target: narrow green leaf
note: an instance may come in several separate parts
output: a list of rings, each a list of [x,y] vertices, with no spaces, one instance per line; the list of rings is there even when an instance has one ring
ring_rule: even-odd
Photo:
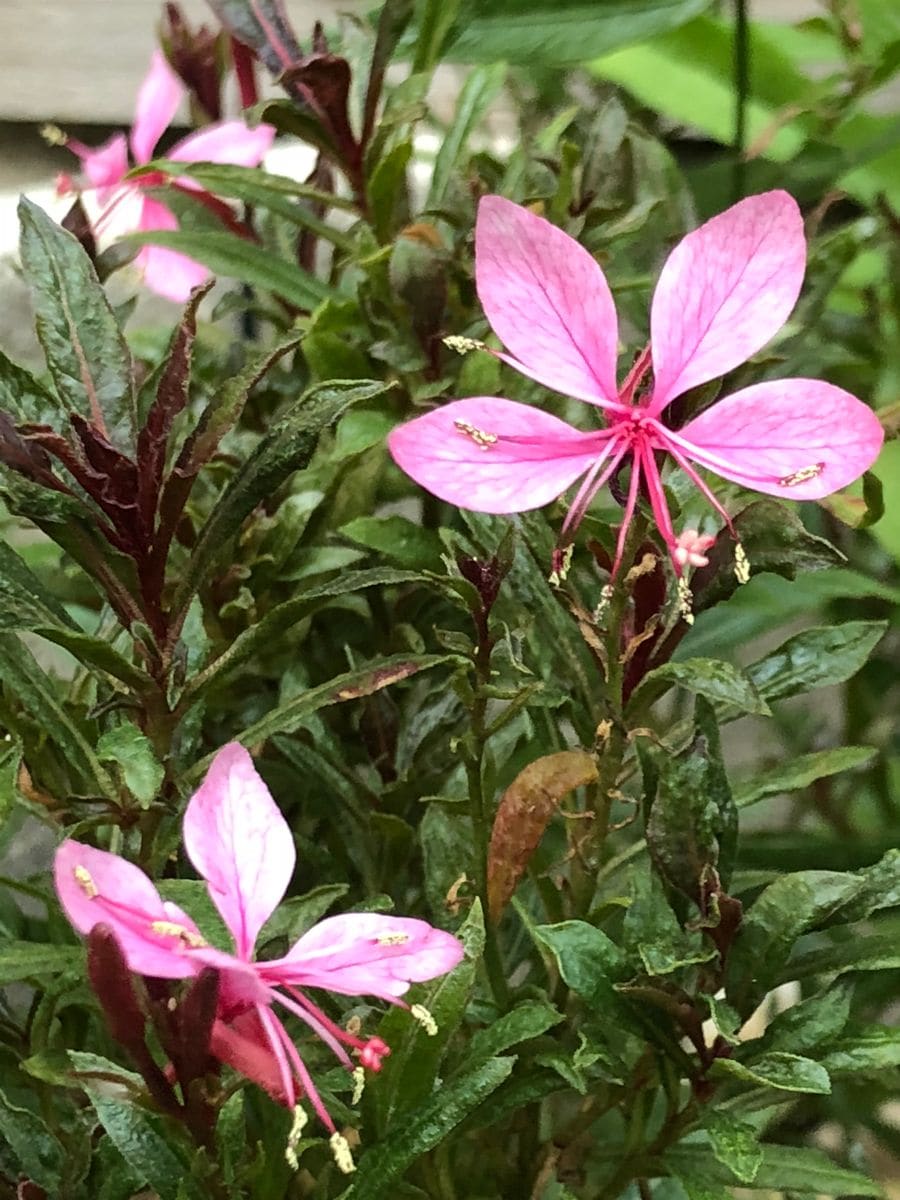
[[[737,667],[718,659],[697,658],[670,662],[648,673],[635,691],[629,703],[629,712],[642,711],[662,695],[671,685],[675,684],[716,704],[733,706],[741,712],[759,715],[771,715],[769,707],[747,675]]]
[[[404,1112],[397,1125],[389,1131],[381,1143],[366,1151],[359,1162],[351,1187],[345,1194],[345,1200],[377,1200],[395,1194],[394,1185],[414,1162],[449,1136],[458,1125],[508,1078],[515,1063],[515,1057],[505,1056],[492,1059],[446,1083],[413,1112]]]
[[[551,1005],[541,1000],[525,1000],[473,1035],[466,1049],[463,1061],[466,1067],[488,1059],[524,1042],[539,1036],[560,1023],[565,1018]]]
[[[352,404],[370,399],[386,390],[389,385],[378,381],[334,381],[317,386],[298,400],[285,416],[274,425],[231,479],[200,532],[173,602],[173,612],[182,613],[215,564],[227,551],[243,522],[261,500],[270,498],[292,473],[309,463],[321,432],[336,421]]]
[[[19,941],[8,941],[0,947],[0,985],[4,985],[59,974],[80,966],[83,962],[84,956],[81,947],[77,946]]]
[[[833,1075],[879,1072],[900,1066],[900,1032],[897,1028],[877,1025],[854,1030],[827,1047],[824,1051],[821,1061],[823,1068]]]
[[[154,230],[137,234],[130,234],[122,240],[137,245],[158,245],[177,251],[202,264],[216,275],[224,275],[273,293],[299,308],[310,311],[331,294],[329,286],[297,265],[277,256],[270,250],[228,232],[191,231],[187,230],[169,231]]]
[[[820,1064],[806,1057],[783,1052],[774,1052],[759,1057],[748,1063],[732,1059],[719,1058],[714,1065],[713,1073],[722,1077],[730,1076],[742,1081],[786,1091],[819,1094],[828,1094],[832,1091],[828,1073]]]
[[[59,399],[26,369],[10,359],[0,349],[0,411],[8,412],[14,419],[16,424],[45,424],[57,426],[65,419],[65,410]]]
[[[413,73],[431,71],[440,60],[446,37],[456,18],[460,8],[461,0],[418,0],[416,8],[416,32],[415,51],[412,66]]]
[[[106,432],[111,442],[127,455],[135,453],[136,415],[131,358],[125,340],[88,256],[75,238],[50,219],[41,209],[23,197],[19,204],[22,262],[33,296],[37,330],[57,392],[65,406],[89,419]]]
[[[813,752],[797,756],[776,765],[736,785],[735,790],[735,800],[738,807],[743,808],[758,802],[768,797],[805,789],[817,780],[865,765],[878,753],[873,747],[851,746]]]
[[[348,883],[321,884],[303,895],[290,897],[283,901],[265,924],[259,936],[260,944],[272,939],[282,937],[293,942],[320,920],[335,903],[344,898],[350,889]]]
[[[748,676],[766,701],[778,700],[823,686],[844,682],[859,671],[885,632],[886,623],[878,621],[853,621],[837,626],[825,626],[812,628],[790,638],[771,654],[747,668]]]
[[[40,667],[31,653],[15,634],[0,634],[0,679],[45,731],[76,774],[77,786],[86,786],[100,795],[111,799],[115,798],[115,789],[108,774],[101,765],[89,743],[60,701],[60,687]]]
[[[249,747],[278,733],[292,732],[315,712],[330,705],[364,697],[425,670],[457,661],[454,655],[423,655],[415,656],[395,655],[347,672],[282,704],[242,731],[239,739]],[[208,766],[211,760],[210,756],[190,770],[188,779],[197,778]]]
[[[436,533],[398,514],[385,517],[360,516],[337,530],[338,534],[355,543],[376,551],[399,566],[412,570],[436,570],[440,568],[442,549],[441,541]]]
[[[465,948],[465,957],[453,970],[425,987],[417,988],[414,1001],[423,1004],[432,1015],[437,1026],[437,1034],[430,1036],[402,1009],[389,1010],[381,1022],[377,1033],[391,1048],[391,1069],[371,1088],[381,1130],[400,1124],[400,1114],[416,1109],[432,1093],[441,1063],[450,1041],[461,1023],[474,988],[476,968],[484,947],[484,921],[480,903],[475,902],[458,934]],[[467,1057],[467,1066],[473,1065]]]
[[[803,1147],[763,1144],[761,1164],[754,1180],[754,1189],[836,1196],[852,1195],[882,1197],[883,1191],[879,1184],[861,1173],[838,1166],[829,1160],[821,1151]],[[712,1159],[705,1142],[682,1142],[666,1151],[659,1174],[676,1174],[680,1177],[695,1177],[715,1184],[734,1185],[734,1178],[729,1167]]]
[[[451,179],[459,167],[459,161],[471,134],[502,87],[506,73],[506,65],[501,62],[494,62],[488,65],[475,68],[468,77],[459,96],[453,121],[446,134],[436,158],[426,208],[438,208],[444,199]]]
[[[833,1041],[843,1029],[849,1017],[853,989],[850,985],[840,983],[812,996],[776,1015],[767,1028],[761,1046],[765,1051],[775,1050],[795,1053],[807,1053]]]
[[[839,975],[847,972],[893,970],[900,969],[900,947],[894,935],[875,934],[864,936],[854,936],[848,940],[797,955],[790,960],[782,973],[786,978],[802,980],[817,975]]]

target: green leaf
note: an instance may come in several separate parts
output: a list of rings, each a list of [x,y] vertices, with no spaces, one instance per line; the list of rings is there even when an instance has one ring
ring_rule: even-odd
[[[553,1006],[543,1001],[525,1000],[473,1035],[466,1049],[463,1061],[467,1068],[524,1042],[538,1037],[565,1019]]]
[[[165,775],[164,767],[158,760],[146,735],[131,722],[125,721],[103,734],[97,744],[96,751],[99,761],[115,763],[119,767],[126,786],[141,806],[146,808],[157,795]]]
[[[117,448],[127,454],[134,454],[136,433],[136,414],[131,357],[123,336],[88,256],[75,238],[50,219],[41,209],[23,197],[19,204],[22,265],[32,291],[38,337],[45,352],[48,367],[61,401],[66,407],[93,421]]]
[[[19,1168],[29,1179],[52,1195],[58,1194],[61,1176],[65,1163],[65,1154],[62,1146],[39,1117],[28,1109],[13,1105],[0,1089],[0,1134],[17,1159]]]
[[[820,1064],[806,1057],[783,1052],[774,1052],[759,1057],[746,1064],[735,1059],[718,1058],[712,1069],[713,1074],[723,1077],[733,1077],[742,1081],[786,1091],[819,1094],[828,1094],[832,1091],[828,1073]]]
[[[376,551],[402,568],[422,570],[439,570],[441,562],[442,548],[440,539],[436,532],[429,530],[401,515],[396,514],[385,517],[359,517],[338,529],[339,535],[355,543]]]
[[[153,1189],[161,1200],[182,1200],[183,1196],[195,1200],[201,1200],[200,1188],[188,1176],[185,1162],[173,1152],[171,1134],[162,1131],[160,1122],[138,1107],[111,1094],[102,1084],[82,1081],[82,1085],[95,1110],[98,1120],[134,1175]],[[73,1053],[72,1057],[77,1063],[78,1055]]]
[[[79,946],[19,941],[8,941],[0,947],[0,986],[59,974],[80,967],[84,960],[83,949]]]
[[[763,1152],[758,1140],[759,1134],[753,1126],[738,1121],[709,1104],[704,1111],[704,1127],[707,1131],[716,1160],[730,1169],[738,1181],[747,1184],[753,1184],[763,1160]]]
[[[852,1195],[882,1197],[882,1187],[864,1174],[835,1165],[820,1151],[803,1147],[762,1144],[762,1163],[754,1180],[754,1189],[836,1196]],[[704,1142],[682,1142],[666,1151],[662,1164],[664,1174],[677,1174],[680,1178],[693,1177],[715,1184],[734,1185],[734,1179],[730,1168],[712,1159]]]
[[[768,797],[805,789],[818,780],[848,770],[865,765],[878,753],[873,747],[854,746],[817,751],[797,756],[776,765],[736,785],[735,790],[735,801],[739,809],[747,807]]]
[[[203,881],[192,879],[159,879],[157,883],[157,887],[164,900],[172,902],[185,911],[194,921],[207,941],[212,945],[222,950],[231,951],[233,947],[233,937],[210,896],[208,887]]]
[[[436,156],[426,208],[431,209],[440,207],[445,198],[450,181],[458,170],[460,161],[470,136],[499,92],[506,76],[506,67],[504,62],[493,62],[489,65],[477,67],[469,74],[457,100],[454,117]]]
[[[853,987],[840,983],[806,999],[782,1012],[778,1013],[766,1029],[762,1044],[765,1049],[802,1053],[815,1050],[824,1043],[830,1043],[843,1029],[849,1017]]]
[[[440,665],[457,661],[454,655],[421,655],[417,656],[395,655],[347,672],[278,706],[243,731],[238,739],[249,747],[278,733],[291,732],[297,728],[313,713],[324,707],[369,695],[420,672]],[[212,756],[208,757],[189,771],[188,778],[193,779],[208,767]]]
[[[461,0],[418,0],[416,8],[416,30],[415,53],[412,65],[413,73],[431,71],[440,60],[447,35],[457,17],[460,8]]]
[[[339,418],[352,404],[371,399],[385,391],[389,385],[378,381],[333,381],[316,387],[301,397],[261,440],[253,452],[231,479],[200,532],[173,602],[173,609],[177,614],[183,612],[213,567],[227,551],[243,522],[261,500],[268,500],[293,472],[309,464],[321,432]]]
[[[127,236],[121,240],[137,245],[158,245],[177,251],[202,264],[217,275],[224,275],[273,293],[300,309],[311,311],[333,291],[323,282],[297,265],[277,256],[271,251],[232,233],[182,230],[174,231],[155,230]]]
[[[378,1033],[391,1048],[391,1072],[384,1075],[372,1089],[380,1129],[399,1124],[399,1114],[415,1109],[432,1093],[440,1065],[449,1043],[462,1021],[474,988],[476,968],[484,948],[484,920],[480,902],[476,900],[458,934],[465,948],[465,957],[452,971],[431,983],[427,988],[417,988],[414,1002],[422,1003],[435,1019],[438,1034],[430,1036],[402,1009],[391,1009],[380,1022]],[[467,1056],[467,1067],[472,1065]]]
[[[613,985],[628,976],[628,967],[620,950],[604,933],[583,921],[569,920],[557,924],[537,926],[533,932],[551,951],[556,959],[560,973],[565,983],[582,997],[591,1009],[606,1013],[621,1008],[621,1001]]]
[[[366,1151],[359,1162],[351,1187],[345,1194],[345,1200],[379,1200],[383,1197],[395,1195],[394,1185],[414,1162],[449,1136],[456,1127],[509,1077],[515,1063],[515,1057],[507,1056],[492,1059],[447,1082],[427,1100],[411,1112],[404,1111],[402,1117],[379,1144]]]
[[[623,925],[623,940],[626,946],[633,946],[647,974],[657,976],[669,974],[685,966],[709,961],[716,956],[716,948],[698,932],[688,932],[681,928],[670,907],[657,876],[646,868],[635,873],[633,884],[633,897],[626,913]]]
[[[300,896],[289,897],[281,903],[263,927],[258,940],[260,944],[275,938],[284,937],[291,943],[317,923],[336,902],[346,896],[350,889],[348,884],[337,883],[321,885]]]
[[[900,969],[900,948],[894,935],[855,936],[845,941],[800,954],[790,959],[785,971],[788,978],[801,980],[817,975],[837,975],[847,972],[893,970]]]
[[[0,350],[0,411],[8,412],[14,419],[16,424],[35,424],[58,425],[65,417],[65,410],[58,398],[54,395],[26,369],[13,361]]]
[[[821,1061],[823,1068],[833,1075],[879,1072],[900,1066],[900,1029],[886,1026],[870,1026],[858,1030],[854,1030],[827,1047],[822,1055]]]
[[[467,0],[444,54],[451,60],[470,62],[490,62],[503,59],[529,67],[581,63],[625,45],[645,40],[657,33],[677,26],[710,7],[708,0],[605,0],[601,3],[588,3],[583,0],[561,0],[550,5],[544,0]]]
[[[302,228],[308,229],[348,253],[353,251],[355,243],[351,235],[318,217],[314,208],[321,205],[351,212],[356,210],[355,202],[284,176],[266,172],[262,168],[225,164],[175,162],[169,159],[159,159],[142,166],[131,174],[160,173],[175,177],[189,176],[214,195],[226,196],[277,213]]]
[[[747,674],[766,701],[778,700],[823,686],[844,682],[860,670],[885,632],[886,623],[878,621],[852,621],[836,626],[814,627],[790,638],[771,654],[747,668]]]
[[[746,914],[729,955],[726,990],[729,1001],[746,1016],[758,1001],[778,982],[795,941],[805,932],[823,923],[845,903],[859,894],[865,885],[861,876],[821,871],[808,871],[781,877],[765,889]]]
[[[72,718],[60,702],[60,686],[42,670],[31,653],[15,634],[0,634],[0,679],[58,747],[63,757],[76,774],[77,780],[76,786],[86,786],[100,796],[115,799],[115,788],[108,774],[101,765],[91,746]]]
[[[717,726],[712,708],[702,697],[698,697],[696,733],[691,746],[679,756],[657,759],[659,774],[655,797],[646,822],[646,840],[650,855],[659,872],[670,884],[699,904],[709,876],[709,868],[717,868],[727,886],[736,836],[736,813],[722,759]]]
[[[759,715],[772,715],[769,707],[745,673],[729,663],[715,659],[695,658],[666,663],[648,673],[635,691],[629,704],[629,712],[641,711],[665,693],[671,685],[675,684],[714,703],[733,706],[741,712]]]

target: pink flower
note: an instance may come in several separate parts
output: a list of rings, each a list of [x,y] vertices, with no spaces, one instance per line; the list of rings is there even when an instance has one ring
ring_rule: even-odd
[[[177,218],[165,204],[143,192],[168,181],[160,175],[147,175],[129,182],[123,179],[130,169],[129,144],[134,165],[143,165],[152,159],[157,142],[171,122],[186,90],[159,50],[154,51],[149,71],[138,93],[135,117],[129,140],[123,133],[114,134],[102,147],[90,148],[72,139],[64,142],[81,160],[89,191],[94,190],[101,210],[95,222],[96,229],[115,238],[134,231],[177,230]],[[241,120],[213,123],[178,142],[166,156],[169,160],[183,162],[214,162],[256,167],[270,148],[275,130],[266,124],[251,129]],[[186,301],[192,289],[209,276],[206,267],[166,247],[146,246],[139,251],[136,261],[150,290],[178,302]],[[200,191],[189,179],[176,181],[186,189]],[[72,182],[64,176],[60,182],[60,191],[71,190]]]
[[[220,995],[210,1052],[268,1090],[280,1102],[291,1107],[305,1094],[331,1135],[337,1157],[347,1162],[346,1150],[294,1044],[273,1008],[276,1003],[304,1023],[352,1070],[351,1050],[362,1067],[377,1071],[390,1049],[378,1037],[364,1040],[340,1028],[300,989],[317,988],[348,995],[368,994],[405,1007],[400,998],[413,982],[427,981],[451,970],[462,959],[462,946],[454,936],[417,919],[358,913],[326,918],[309,930],[279,959],[256,963],[253,958],[257,935],[282,898],[295,868],[295,849],[290,830],[243,746],[232,742],[219,750],[204,780],[188,804],[183,825],[185,848],[234,939],[235,954],[210,947],[189,915],[162,898],[144,871],[117,855],[70,840],[60,845],[55,858],[55,886],[69,921],[83,935],[100,923],[113,930],[131,970],[144,975],[173,979],[193,976],[209,965],[219,971]],[[430,1018],[425,1010],[413,1005],[412,1014],[429,1028]]]
[[[584,433],[547,413],[506,399],[474,397],[453,402],[393,430],[388,441],[396,463],[430,492],[461,507],[489,513],[513,513],[543,506],[582,480],[563,525],[562,544],[566,545],[593,498],[621,466],[630,461],[631,472],[612,574],[616,574],[642,486],[678,577],[694,557],[674,532],[656,456],[663,453],[689,476],[733,532],[729,515],[696,470],[704,467],[749,489],[792,499],[817,499],[847,485],[871,466],[883,442],[883,431],[874,413],[849,392],[812,378],[762,382],[726,396],[675,431],[662,419],[668,404],[689,390],[730,371],[764,346],[786,321],[800,292],[805,268],[805,242],[799,206],[782,190],[746,198],[684,238],[667,259],[657,284],[650,315],[651,342],[620,386],[616,386],[617,320],[613,299],[600,266],[582,246],[552,224],[498,195],[481,199],[476,226],[476,280],[479,297],[492,328],[508,351],[497,356],[534,381],[603,409],[606,426]],[[747,560],[738,547],[735,571],[746,578]],[[471,348],[466,339],[456,339],[459,349]]]

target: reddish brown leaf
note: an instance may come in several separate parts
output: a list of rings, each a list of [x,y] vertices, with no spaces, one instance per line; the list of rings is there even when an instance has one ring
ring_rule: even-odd
[[[576,788],[597,780],[597,768],[593,756],[581,750],[559,752],[539,758],[522,770],[501,798],[493,827],[488,858],[488,904],[491,921],[498,921],[554,813],[564,796]]]

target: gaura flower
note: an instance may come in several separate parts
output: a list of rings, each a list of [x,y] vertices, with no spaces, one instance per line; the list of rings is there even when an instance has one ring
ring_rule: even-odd
[[[155,50],[148,73],[139,90],[134,122],[128,139],[124,133],[116,133],[103,145],[94,149],[62,134],[63,143],[81,159],[88,192],[94,190],[100,210],[94,221],[94,230],[113,239],[135,231],[177,230],[177,217],[162,201],[145,194],[145,190],[169,181],[162,175],[149,174],[133,180],[124,180],[132,165],[142,165],[152,160],[157,142],[172,121],[186,90],[160,51]],[[252,129],[240,120],[213,123],[179,141],[165,157],[175,162],[210,162],[257,167],[271,146],[275,130],[266,124]],[[135,261],[149,289],[176,302],[186,301],[192,289],[210,275],[204,266],[169,248],[147,245],[140,250]],[[197,192],[203,191],[187,178],[175,181],[181,188]],[[58,185],[62,193],[73,189],[73,182],[64,175]],[[129,145],[133,162],[129,163]]]
[[[650,317],[650,343],[621,384],[616,385],[617,315],[604,273],[586,249],[549,222],[497,195],[481,199],[476,225],[476,280],[478,295],[491,326],[507,349],[497,357],[548,388],[590,403],[605,412],[605,427],[585,433],[541,410],[503,398],[473,397],[452,402],[392,430],[388,445],[397,464],[429,492],[460,507],[488,513],[513,513],[544,506],[581,480],[563,526],[561,545],[566,547],[593,498],[623,464],[630,463],[631,471],[611,576],[617,573],[642,486],[679,581],[686,565],[700,565],[711,540],[691,530],[675,535],[656,456],[665,455],[686,473],[734,533],[729,515],[696,469],[704,467],[748,489],[804,501],[823,497],[857,479],[876,459],[884,437],[879,421],[867,406],[836,385],[804,378],[762,382],[723,398],[676,431],[663,419],[667,405],[690,389],[729,372],[764,346],[786,321],[799,295],[806,265],[802,217],[794,198],[780,190],[744,199],[685,237],[668,256],[655,290]],[[746,558],[738,545],[735,570],[740,579],[748,576]],[[480,346],[465,339],[449,339],[463,350]]]
[[[197,975],[206,966],[219,971],[219,1002],[209,1052],[266,1089],[277,1100],[292,1109],[305,1094],[330,1134],[338,1165],[353,1169],[345,1140],[338,1134],[295,1045],[273,1008],[276,1004],[299,1019],[360,1079],[363,1067],[377,1072],[390,1049],[379,1037],[364,1040],[340,1028],[304,992],[311,987],[346,995],[371,995],[406,1008],[401,998],[412,983],[430,980],[454,968],[464,952],[458,939],[422,920],[358,912],[326,918],[307,931],[280,959],[254,962],[254,947],[260,931],[283,897],[295,867],[295,849],[290,830],[243,746],[231,742],[217,753],[204,780],[188,804],[182,827],[186,851],[234,940],[234,954],[210,946],[192,919],[172,902],[164,901],[143,871],[120,856],[67,839],[55,856],[55,884],[63,909],[75,929],[85,935],[100,923],[113,930],[131,970],[145,976],[176,979]],[[411,1013],[431,1032],[434,1024],[426,1010],[414,1005]]]

